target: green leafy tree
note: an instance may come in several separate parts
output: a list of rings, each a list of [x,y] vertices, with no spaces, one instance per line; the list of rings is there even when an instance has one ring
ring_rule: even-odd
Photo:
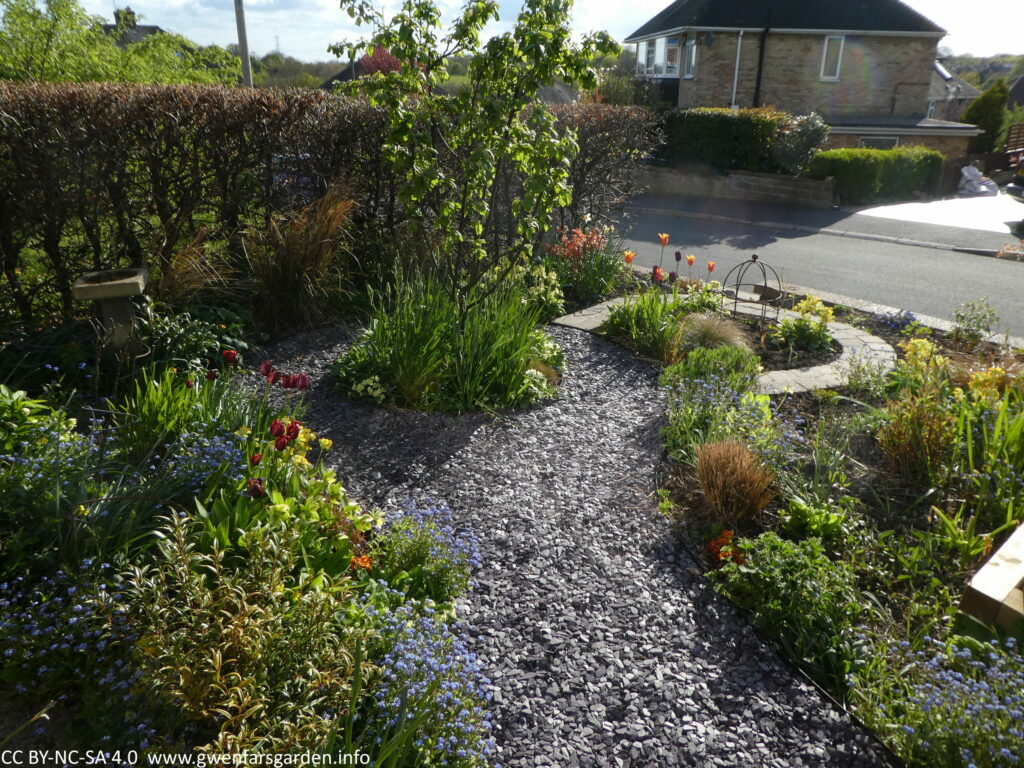
[[[993,151],[996,141],[1000,134],[1006,115],[1006,105],[1009,91],[1005,80],[1000,78],[967,107],[961,118],[964,122],[974,124],[986,132],[971,139],[968,149],[969,152],[983,153]]]
[[[378,72],[349,85],[383,108],[390,119],[384,151],[401,182],[401,200],[420,259],[438,274],[468,312],[472,296],[483,298],[487,291],[472,290],[486,273],[498,263],[511,267],[529,256],[541,238],[556,207],[569,203],[568,171],[577,146],[573,133],[558,133],[553,115],[539,102],[538,91],[558,79],[592,89],[597,83],[592,61],[596,55],[617,52],[618,47],[606,33],[590,34],[576,44],[570,28],[571,0],[526,0],[513,29],[480,45],[483,29],[498,16],[498,3],[491,0],[470,1],[447,32],[442,31],[440,8],[431,0],[406,0],[390,22],[366,0],[342,0],[341,6],[360,24],[374,29],[365,45],[338,44],[330,49],[341,58],[355,60],[364,49],[386,48],[401,64],[399,71]],[[437,96],[434,90],[448,79],[448,61],[468,55],[466,88],[451,96]],[[507,184],[510,177],[518,178],[518,184]]]
[[[108,34],[102,29],[103,18],[88,15],[75,0],[47,0],[41,7],[33,0],[0,0],[0,79],[27,81],[82,82],[91,81],[111,81],[157,83],[237,83],[240,70],[238,62],[224,49],[217,46],[199,46],[178,34],[162,33],[148,36],[140,41],[120,46],[115,35]]]

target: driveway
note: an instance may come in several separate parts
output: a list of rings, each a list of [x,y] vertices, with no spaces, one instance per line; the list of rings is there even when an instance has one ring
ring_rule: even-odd
[[[1024,206],[1005,194],[995,196],[952,198],[923,202],[916,202],[869,207],[855,211],[854,215],[934,226],[939,228],[939,233],[946,227],[997,233],[1012,241],[1015,228],[1024,218]]]

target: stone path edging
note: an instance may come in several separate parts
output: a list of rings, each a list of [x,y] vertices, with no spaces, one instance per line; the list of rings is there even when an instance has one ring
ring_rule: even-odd
[[[857,359],[881,366],[881,372],[886,373],[893,369],[897,358],[895,350],[883,339],[851,325],[833,321],[828,324],[829,331],[842,348],[841,357],[834,362],[811,367],[765,372],[759,378],[759,389],[762,394],[796,393],[841,387],[847,383],[849,370],[853,361]],[[624,298],[619,297],[551,321],[555,324],[595,332],[608,316],[611,306],[622,303]],[[762,309],[758,305],[741,302],[735,311],[749,315],[760,315]],[[779,319],[800,317],[795,311],[781,309],[779,313]]]

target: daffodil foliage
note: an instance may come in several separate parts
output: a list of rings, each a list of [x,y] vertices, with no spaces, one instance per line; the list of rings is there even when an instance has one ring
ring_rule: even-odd
[[[597,83],[591,64],[596,55],[618,52],[616,43],[603,31],[575,41],[569,27],[572,0],[526,0],[512,29],[481,44],[482,33],[487,24],[498,19],[498,3],[490,0],[469,1],[449,29],[443,29],[440,8],[431,0],[404,0],[399,12],[388,21],[368,0],[342,0],[341,5],[360,25],[372,26],[373,32],[363,44],[332,46],[333,53],[354,58],[364,49],[387,49],[402,65],[397,71],[375,73],[347,84],[387,111],[389,122],[386,156],[403,184],[400,193],[411,236],[421,262],[430,264],[466,302],[474,285],[495,264],[513,265],[528,256],[539,242],[555,208],[569,203],[568,171],[578,147],[573,133],[557,131],[554,118],[538,99],[540,89],[559,80],[589,88]],[[454,94],[444,93],[448,59],[471,54],[467,87]]]

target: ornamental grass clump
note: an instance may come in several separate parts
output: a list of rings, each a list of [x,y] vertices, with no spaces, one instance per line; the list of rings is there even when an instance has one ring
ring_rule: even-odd
[[[699,446],[696,450],[696,475],[701,490],[706,500],[714,522],[720,524],[734,524],[753,516],[764,510],[775,497],[774,473],[762,464],[746,446],[731,440]]]
[[[414,273],[410,276],[400,276],[395,285],[373,295],[371,319],[364,333],[340,360],[336,370],[343,388],[355,394],[364,394],[382,402],[428,410],[473,410],[519,406],[553,396],[562,352],[538,326],[540,308],[527,300],[520,285],[502,284],[472,292],[473,305],[464,309],[436,276]]]
[[[708,312],[701,311],[690,314],[678,325],[672,343],[675,358],[679,359],[698,349],[712,349],[727,347],[749,350],[750,344],[741,326],[734,320]]]

